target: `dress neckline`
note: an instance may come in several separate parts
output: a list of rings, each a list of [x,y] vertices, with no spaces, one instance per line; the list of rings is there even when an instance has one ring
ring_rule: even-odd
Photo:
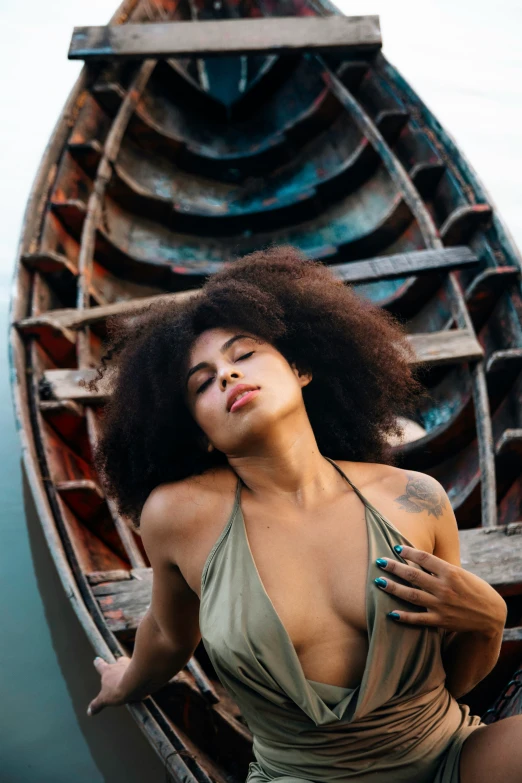
[[[303,678],[311,687],[315,685],[322,689],[332,689],[343,694],[341,700],[358,689],[360,684],[354,688],[312,680],[305,676],[298,654],[288,632],[277,611],[273,602],[265,588],[251,549],[240,501],[242,480],[238,475],[238,482],[234,510],[241,519],[240,526],[252,569],[256,577],[257,582],[276,621],[283,632],[283,636],[291,652],[297,667]],[[369,507],[378,514],[376,509],[368,502],[346,475],[332,459],[326,457],[349,483],[363,503],[365,510],[365,521],[366,525],[368,560],[366,576],[365,603],[365,613],[367,628],[368,646],[371,638],[369,610],[368,581],[371,564],[370,559],[370,545],[368,525],[369,525],[367,511]],[[368,659],[361,680],[362,684],[368,663]],[[230,523],[236,517],[235,513],[231,516]]]

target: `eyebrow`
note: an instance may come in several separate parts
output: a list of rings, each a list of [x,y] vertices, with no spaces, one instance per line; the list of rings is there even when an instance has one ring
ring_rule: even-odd
[[[220,351],[223,354],[238,340],[246,338],[252,339],[250,335],[238,334],[229,339],[221,346]],[[209,366],[209,363],[205,361],[199,363],[190,369],[187,374],[186,379],[187,384],[192,375],[200,369],[204,368]]]

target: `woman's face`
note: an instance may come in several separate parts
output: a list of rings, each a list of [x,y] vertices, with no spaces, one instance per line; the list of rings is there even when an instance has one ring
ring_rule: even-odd
[[[270,431],[287,417],[305,411],[301,389],[311,381],[311,374],[300,374],[273,345],[240,328],[215,328],[203,332],[192,345],[187,366],[186,387],[186,398],[188,406],[196,422],[216,449],[228,455],[244,453],[256,441],[263,441],[270,436]],[[241,383],[254,388],[253,392],[247,394],[242,401],[231,402],[229,395],[238,389]]]

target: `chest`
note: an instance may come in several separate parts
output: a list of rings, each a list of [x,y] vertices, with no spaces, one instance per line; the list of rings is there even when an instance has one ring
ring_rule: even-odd
[[[370,555],[367,528],[367,511],[358,498],[353,497],[349,503],[345,502],[309,517],[279,516],[248,507],[242,511],[247,545],[245,555],[251,558],[252,567],[298,651],[332,636],[354,638],[367,632],[366,595]],[[429,536],[411,522],[401,519],[398,523],[390,519],[393,525],[417,548],[431,551]],[[373,553],[376,557],[390,556],[388,551]]]

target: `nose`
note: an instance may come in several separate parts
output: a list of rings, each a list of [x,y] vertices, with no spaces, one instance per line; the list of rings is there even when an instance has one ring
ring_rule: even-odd
[[[235,381],[239,378],[243,377],[241,371],[236,368],[224,367],[219,372],[219,382],[220,388],[225,389],[227,388],[227,383],[228,385]]]

